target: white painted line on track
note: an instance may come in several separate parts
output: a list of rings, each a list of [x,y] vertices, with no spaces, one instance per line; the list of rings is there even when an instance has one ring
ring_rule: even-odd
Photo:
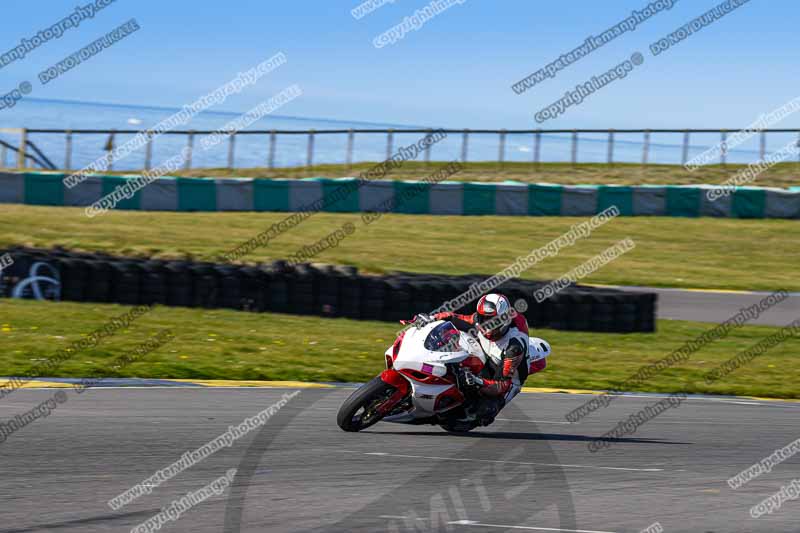
[[[483,463],[512,464],[523,465],[544,466],[603,470],[620,471],[653,472],[660,472],[665,470],[660,468],[643,468],[613,467],[589,465],[561,464],[494,460],[476,459],[452,457],[424,456],[401,454],[393,454],[386,452],[364,452],[349,450],[335,450],[336,452],[345,453],[349,453],[387,457],[439,460],[464,462]]]
[[[450,521],[448,524],[474,527],[495,528],[527,530],[544,531],[561,532],[576,533],[616,533],[614,532],[594,530],[571,529],[540,527],[528,526],[508,525],[479,523],[475,521],[467,520]]]

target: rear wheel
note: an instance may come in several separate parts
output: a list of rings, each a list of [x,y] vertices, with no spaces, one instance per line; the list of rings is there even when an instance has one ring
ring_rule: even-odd
[[[355,432],[365,429],[378,422],[382,417],[378,410],[381,404],[388,400],[396,390],[393,386],[386,384],[378,376],[352,393],[342,405],[338,413],[337,420],[339,427],[345,431]]]

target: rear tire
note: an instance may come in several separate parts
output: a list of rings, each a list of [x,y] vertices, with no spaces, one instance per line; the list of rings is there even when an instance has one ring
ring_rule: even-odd
[[[357,432],[373,425],[381,420],[382,416],[374,410],[390,397],[396,389],[382,381],[380,377],[376,377],[353,392],[341,406],[337,416],[337,423],[342,430],[350,432]]]

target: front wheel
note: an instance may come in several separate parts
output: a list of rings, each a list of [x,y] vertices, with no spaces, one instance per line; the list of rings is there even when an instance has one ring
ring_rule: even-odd
[[[340,408],[337,418],[338,425],[343,431],[356,432],[376,424],[382,417],[378,409],[380,405],[390,398],[396,389],[382,381],[380,377],[376,377],[352,393]]]

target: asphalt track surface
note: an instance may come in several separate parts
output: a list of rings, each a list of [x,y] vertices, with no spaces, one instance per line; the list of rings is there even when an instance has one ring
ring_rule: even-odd
[[[797,501],[789,501],[772,514],[754,520],[748,510],[800,475],[800,457],[793,457],[737,490],[729,489],[725,480],[799,437],[800,404],[723,398],[690,398],[594,454],[587,445],[635,411],[659,400],[658,396],[625,396],[572,425],[563,416],[590,397],[584,395],[521,394],[493,425],[460,437],[436,428],[381,423],[362,433],[344,433],[334,423],[337,410],[352,388],[304,389],[262,426],[115,512],[107,504],[108,500],[272,404],[294,389],[192,388],[109,388],[89,390],[80,395],[66,388],[67,399],[48,417],[35,421],[0,444],[0,532],[66,532],[129,531],[181,496],[204,486],[237,467],[235,482],[225,493],[197,505],[159,531],[221,532],[426,531],[547,531],[638,532],[658,521],[665,532],[797,532],[800,514]],[[0,400],[0,417],[6,420],[53,396],[55,389],[22,390]]]
[[[740,309],[752,306],[770,294],[765,292],[692,291],[681,289],[674,289],[639,287],[624,287],[625,290],[645,292],[654,292],[658,294],[657,307],[657,318],[716,323],[722,323],[738,313]],[[748,324],[759,325],[785,326],[800,317],[800,293],[790,293],[788,298],[761,314],[758,318],[748,321]]]

